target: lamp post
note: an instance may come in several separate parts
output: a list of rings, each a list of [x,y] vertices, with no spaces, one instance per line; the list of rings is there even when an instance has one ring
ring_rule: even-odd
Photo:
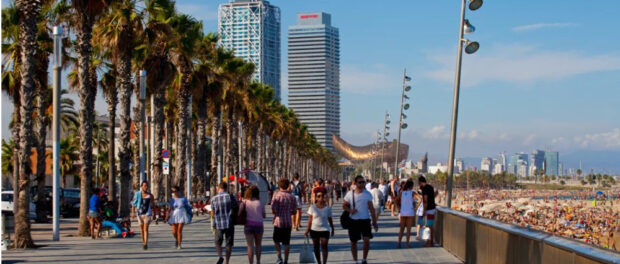
[[[405,99],[409,99],[405,93],[411,90],[411,86],[407,85],[407,82],[411,81],[411,77],[406,75],[406,69],[404,69],[403,80],[401,100],[399,120],[398,131],[398,138],[396,148],[395,159],[394,178],[398,172],[399,156],[399,150],[401,135],[401,130],[406,129],[408,125],[402,121],[407,118],[403,111],[409,109],[409,104],[404,102]]]
[[[453,177],[455,150],[455,145],[457,128],[459,95],[463,46],[465,43],[465,53],[470,54],[475,53],[479,47],[479,43],[477,42],[468,40],[464,38],[464,33],[472,33],[476,30],[469,22],[469,20],[465,19],[465,8],[466,2],[469,2],[469,9],[473,11],[478,9],[482,4],[482,0],[462,0],[461,17],[460,21],[457,56],[455,79],[454,89],[453,106],[451,125],[451,130],[448,163],[448,177],[446,185],[448,198],[447,203],[448,208],[451,208]]]
[[[52,125],[53,141],[53,196],[52,200],[53,206],[53,241],[59,241],[60,194],[60,116],[61,84],[61,68],[62,64],[61,57],[63,31],[62,26],[55,26],[53,29],[53,59],[54,57],[53,66],[53,121]]]
[[[140,162],[139,166],[141,183],[146,180],[145,167],[145,135],[146,121],[145,103],[146,93],[146,71],[141,69],[139,73],[140,77],[140,91],[141,113],[141,128],[139,136],[139,146]]]
[[[385,151],[385,143],[387,142],[387,138],[389,135],[390,114],[386,111],[383,134],[381,145],[381,163],[380,178],[383,179],[383,166]]]

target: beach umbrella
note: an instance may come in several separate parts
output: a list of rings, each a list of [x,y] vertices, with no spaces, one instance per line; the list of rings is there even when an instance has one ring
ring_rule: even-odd
[[[596,194],[597,195],[603,195],[605,194],[601,191],[597,191]]]

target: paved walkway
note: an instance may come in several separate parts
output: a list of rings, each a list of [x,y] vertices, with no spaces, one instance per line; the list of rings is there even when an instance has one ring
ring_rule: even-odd
[[[217,257],[214,247],[214,237],[210,230],[209,221],[206,216],[196,216],[193,223],[184,227],[183,250],[177,250],[174,246],[174,242],[169,225],[160,223],[159,225],[152,224],[150,228],[149,250],[142,250],[140,235],[125,239],[120,238],[93,240],[89,238],[68,236],[75,233],[76,219],[63,220],[61,228],[61,240],[57,242],[51,241],[51,226],[47,224],[33,224],[33,236],[37,245],[45,245],[39,249],[21,250],[11,250],[2,252],[2,263],[100,263],[176,263],[180,264],[195,263],[216,263]],[[463,263],[441,247],[421,248],[422,242],[416,241],[413,248],[397,249],[398,220],[384,212],[379,221],[379,231],[371,241],[368,263]],[[346,231],[340,228],[339,217],[342,211],[340,202],[334,206],[334,224],[336,228],[336,234],[329,242],[329,263],[352,263],[348,238]],[[272,216],[269,212],[265,222],[265,233],[263,243],[262,263],[275,263],[276,256],[272,238],[273,229],[271,223]],[[247,263],[246,245],[242,227],[237,226],[231,263]],[[289,263],[297,263],[299,259],[299,252],[304,242],[303,231],[293,231],[291,245],[292,245]],[[361,261],[361,242],[358,247]],[[131,226],[136,227],[135,221]],[[303,223],[307,223],[304,216]]]

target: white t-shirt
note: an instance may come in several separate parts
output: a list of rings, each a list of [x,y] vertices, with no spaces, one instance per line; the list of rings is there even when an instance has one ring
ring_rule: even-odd
[[[332,212],[330,207],[326,205],[323,209],[319,208],[315,205],[313,205],[309,207],[308,212],[307,210],[308,215],[312,215],[312,221],[311,230],[316,231],[330,231],[330,228],[328,220],[329,217],[332,217]]]
[[[387,195],[387,191],[389,186],[386,184],[380,184],[379,186],[379,190],[381,191],[383,196],[386,196]]]
[[[369,181],[365,186],[366,190],[368,190],[370,192],[372,188],[372,182]]]
[[[370,214],[368,206],[368,202],[372,202],[372,195],[368,191],[364,189],[361,194],[356,192],[354,196],[355,198],[355,209],[358,211],[354,214],[350,215],[351,219],[357,220],[366,219],[370,219]],[[352,193],[356,191],[349,191],[343,199],[348,202],[351,207],[353,207],[353,197]]]
[[[379,208],[381,205],[381,200],[383,199],[383,195],[381,191],[378,189],[376,188],[371,190],[371,194],[373,198],[373,205],[375,208]]]

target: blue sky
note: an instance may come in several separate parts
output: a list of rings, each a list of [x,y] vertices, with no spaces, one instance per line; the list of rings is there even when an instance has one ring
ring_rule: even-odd
[[[467,157],[494,156],[501,151],[511,152],[524,151],[530,153],[534,148],[559,150],[560,154],[583,151],[609,151],[620,154],[620,26],[620,2],[615,0],[583,1],[488,1],[478,11],[467,11],[466,16],[476,28],[476,32],[465,37],[480,42],[480,50],[472,55],[464,55],[457,146],[457,156]],[[280,7],[282,18],[282,96],[285,103],[287,95],[286,67],[287,27],[296,23],[296,12],[323,11],[332,14],[332,24],[341,30],[341,136],[353,144],[367,144],[374,140],[376,131],[381,127],[386,109],[392,114],[393,123],[398,114],[403,67],[414,80],[409,96],[412,107],[407,112],[409,127],[403,131],[402,141],[410,145],[410,159],[418,159],[420,154],[428,151],[432,158],[443,159],[447,158],[460,5],[458,0],[424,1],[272,0],[272,4]],[[217,31],[217,5],[226,1],[179,1],[176,8],[203,20],[206,31]],[[6,139],[8,101],[3,94],[3,134]],[[100,112],[105,112],[105,103],[100,97],[96,106]]]

